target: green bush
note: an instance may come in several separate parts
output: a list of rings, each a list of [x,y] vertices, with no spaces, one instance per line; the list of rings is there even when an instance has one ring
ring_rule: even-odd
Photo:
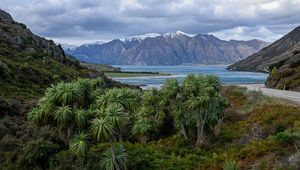
[[[240,168],[240,164],[237,162],[233,160],[234,161],[226,161],[223,167],[223,170],[239,170]]]

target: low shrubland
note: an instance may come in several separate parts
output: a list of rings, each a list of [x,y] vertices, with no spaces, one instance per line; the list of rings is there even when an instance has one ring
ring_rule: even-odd
[[[299,106],[285,101],[264,96],[259,92],[250,92],[243,88],[232,86],[221,87],[218,78],[213,76],[198,76],[190,75],[181,86],[175,79],[170,79],[160,90],[152,89],[143,92],[137,89],[123,88],[112,88],[104,85],[102,79],[96,80],[80,79],[76,81],[67,83],[60,83],[49,88],[33,110],[28,113],[28,119],[21,122],[14,122],[13,116],[0,122],[1,134],[1,168],[8,169],[130,169],[261,169],[298,169],[297,157],[300,138],[299,132],[300,124],[300,110]]]

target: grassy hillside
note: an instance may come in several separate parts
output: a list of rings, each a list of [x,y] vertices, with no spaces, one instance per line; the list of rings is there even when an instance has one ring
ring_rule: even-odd
[[[65,54],[61,47],[56,45],[53,41],[44,39],[33,34],[27,29],[25,25],[14,21],[10,18],[0,17],[0,81],[1,79],[0,88],[0,96],[7,98],[34,98],[43,94],[43,90],[51,84],[56,83],[63,80],[68,81],[78,77],[96,77],[102,75],[97,71],[86,68],[79,65],[79,61]]]
[[[277,88],[281,89],[292,90],[300,91],[300,45],[297,45],[289,54],[285,54],[285,55],[289,55],[289,58],[284,59],[278,62],[274,63],[270,66],[271,70],[270,76],[268,78],[265,84],[269,87]]]

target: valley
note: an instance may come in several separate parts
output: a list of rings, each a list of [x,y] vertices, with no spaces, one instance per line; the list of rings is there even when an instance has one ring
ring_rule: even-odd
[[[23,11],[22,16],[12,16],[7,12],[0,9],[0,169],[7,170],[40,169],[70,169],[139,170],[162,169],[178,170],[187,169],[213,170],[300,169],[300,96],[298,91],[300,87],[299,57],[300,26],[296,28],[275,42],[271,43],[252,38],[256,33],[270,35],[270,31],[265,27],[255,28],[255,34],[247,27],[239,27],[230,31],[224,28],[226,35],[233,37],[247,34],[247,40],[222,40],[210,33],[190,35],[181,31],[162,33],[149,33],[142,35],[84,44],[79,46],[65,45],[55,42],[61,40],[83,41],[83,37],[97,39],[98,32],[109,37],[114,30],[121,36],[123,30],[135,33],[135,27],[130,22],[141,22],[143,13],[152,18],[159,14],[152,15],[146,8],[148,4],[141,5],[127,1],[120,6],[116,3],[112,4],[122,12],[115,18],[110,17],[116,10],[109,10],[104,19],[94,11],[102,11],[91,4],[95,1],[83,2],[63,1],[59,3],[52,1],[44,1],[48,6],[43,8],[39,2]],[[161,26],[165,32],[166,24],[176,28],[171,22],[161,21],[161,16],[151,27],[143,21],[142,26],[153,29]],[[216,23],[223,25],[231,20],[221,21],[216,17],[209,22],[206,18],[203,23],[211,24]],[[32,26],[32,32],[25,24],[15,21],[27,16],[31,19],[26,21]],[[164,14],[164,20],[170,10],[187,13],[189,10],[178,10],[174,1],[171,9]],[[40,32],[54,36],[55,40],[41,37],[34,32]],[[17,6],[11,6],[7,9],[22,11],[22,3]],[[223,14],[219,5],[210,15]],[[44,16],[40,21],[34,11],[42,11]],[[64,11],[72,11],[72,17],[65,19]],[[101,5],[108,9],[107,1],[101,1]],[[92,30],[97,24],[101,24],[101,29]],[[148,2],[152,8],[156,8],[155,2]],[[266,6],[261,5],[259,9],[266,12]],[[249,19],[245,20],[250,25],[255,22]],[[121,26],[117,24],[119,18],[123,20]],[[272,10],[281,7],[273,4]],[[240,17],[234,13],[235,22]],[[140,15],[132,15],[137,9]],[[180,21],[182,25],[191,18],[187,17],[187,21]],[[39,10],[30,11],[33,6]],[[85,6],[76,11],[77,6]],[[227,10],[228,15],[234,10]],[[172,20],[177,17],[172,13]],[[76,20],[76,25],[70,24]],[[64,27],[68,28],[60,33]],[[214,32],[221,36],[221,32]],[[112,19],[113,23],[107,24]],[[183,5],[188,6],[190,2]]]

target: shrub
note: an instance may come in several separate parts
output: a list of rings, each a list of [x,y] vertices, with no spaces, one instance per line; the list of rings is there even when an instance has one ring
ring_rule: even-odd
[[[231,161],[226,161],[223,167],[223,170],[239,170],[240,168],[240,164],[237,162],[233,160]]]

